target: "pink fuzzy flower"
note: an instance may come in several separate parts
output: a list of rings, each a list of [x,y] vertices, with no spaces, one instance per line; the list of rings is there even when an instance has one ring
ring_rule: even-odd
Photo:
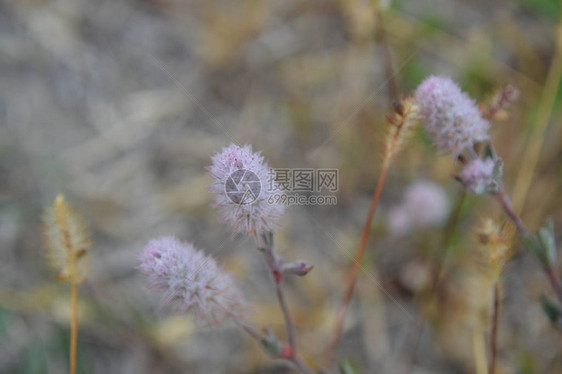
[[[388,214],[388,229],[392,235],[396,236],[400,236],[406,234],[412,227],[412,223],[407,211],[403,206],[399,205],[400,206],[393,207]]]
[[[193,313],[198,321],[216,325],[231,313],[238,313],[242,309],[244,302],[241,294],[230,275],[219,268],[213,258],[196,249],[192,244],[181,242],[174,237],[163,237],[149,242],[139,257],[141,263],[138,268],[141,273],[148,278],[150,287],[155,291],[163,293],[163,304],[174,304],[176,311],[180,313]]]
[[[438,149],[458,156],[465,150],[472,148],[474,144],[488,139],[489,122],[483,118],[474,100],[470,98],[467,94],[462,92],[458,85],[449,78],[445,77],[431,76],[422,82],[415,92],[415,97],[424,118],[424,125],[430,137]]]
[[[502,165],[499,159],[496,161],[491,158],[484,159],[486,160],[475,159],[466,164],[463,168],[458,178],[458,179],[468,191],[474,194],[481,194],[489,192],[493,192],[497,190],[501,183],[501,169]]]
[[[209,189],[215,196],[215,205],[218,209],[222,220],[230,225],[234,233],[248,234],[254,232],[258,234],[274,231],[277,221],[283,213],[285,205],[272,202],[270,188],[276,184],[270,182],[271,174],[267,164],[259,152],[253,153],[251,145],[239,146],[232,144],[211,158],[213,162],[209,169],[213,182]]]
[[[388,217],[389,223],[389,230],[395,235],[401,235],[413,228],[428,226],[436,226],[442,224],[449,214],[450,210],[450,205],[445,191],[437,185],[427,181],[422,180],[414,182],[406,191],[404,198],[401,204],[391,210]]]

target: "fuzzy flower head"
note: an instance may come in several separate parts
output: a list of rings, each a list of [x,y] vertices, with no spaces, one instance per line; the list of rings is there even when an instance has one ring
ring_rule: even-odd
[[[387,131],[385,145],[385,161],[390,162],[391,158],[395,156],[404,146],[407,140],[414,134],[419,118],[419,108],[414,98],[410,96],[395,103],[391,112],[386,115],[386,120],[390,125]]]
[[[419,227],[436,226],[442,224],[449,214],[450,208],[449,201],[445,192],[442,188],[435,184],[424,180],[420,180],[412,184],[405,193],[403,201],[397,206],[392,209],[389,214],[389,229],[395,235],[401,235],[405,233],[410,229]]]
[[[89,266],[89,257],[87,251],[91,246],[90,236],[86,226],[82,218],[66,201],[63,195],[59,194],[54,201],[52,206],[47,209],[44,216],[44,232],[45,242],[48,249],[47,255],[51,266],[56,270],[58,279],[73,284],[78,284],[83,281],[87,274]]]
[[[157,292],[163,293],[163,304],[172,304],[178,313],[193,313],[198,321],[213,325],[219,324],[229,313],[240,313],[244,302],[241,294],[230,275],[217,266],[215,260],[197,249],[191,244],[181,242],[174,237],[164,237],[157,239],[151,240],[139,256],[140,264],[138,268],[142,274],[148,278],[150,288]]]
[[[421,113],[424,119],[424,125],[431,139],[439,150],[456,155],[460,154],[465,150],[472,148],[474,144],[488,139],[489,122],[484,119],[474,100],[470,98],[467,94],[462,92],[458,85],[449,78],[445,77],[431,76],[422,82],[415,92],[416,101],[420,107]]]
[[[502,182],[502,171],[503,165],[500,159],[487,158],[483,160],[478,158],[471,161],[466,164],[457,178],[470,193],[477,194],[494,193],[500,189]]]
[[[277,221],[283,213],[285,205],[273,202],[270,198],[272,189],[275,185],[271,179],[273,174],[259,152],[253,153],[251,145],[239,146],[232,144],[212,157],[212,164],[209,169],[213,182],[209,189],[215,196],[215,204],[218,208],[222,220],[230,225],[235,233],[247,234],[252,233],[261,234],[274,231]]]

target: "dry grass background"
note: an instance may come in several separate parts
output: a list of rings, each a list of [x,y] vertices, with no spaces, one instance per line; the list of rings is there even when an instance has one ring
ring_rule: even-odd
[[[57,282],[45,264],[40,222],[42,210],[61,191],[85,217],[94,234],[92,274],[81,287],[78,372],[83,373],[285,373],[291,370],[269,359],[231,324],[220,330],[199,328],[186,319],[158,309],[158,298],[148,293],[135,269],[137,255],[149,238],[170,233],[206,249],[235,273],[250,301],[253,321],[270,326],[283,337],[282,321],[263,262],[247,239],[232,239],[226,227],[218,223],[207,189],[210,180],[204,169],[213,154],[232,141],[253,144],[276,167],[336,167],[341,172],[337,206],[291,207],[276,238],[279,250],[288,259],[305,259],[316,267],[306,278],[288,282],[289,301],[296,320],[301,350],[307,360],[318,362],[340,300],[345,270],[354,251],[379,169],[384,114],[389,106],[389,83],[380,31],[383,27],[400,91],[407,94],[428,74],[452,75],[474,96],[484,100],[508,82],[522,92],[507,121],[495,123],[492,131],[499,154],[505,159],[508,192],[516,179],[530,139],[544,140],[532,182],[522,216],[534,230],[549,216],[562,228],[561,102],[558,90],[548,128],[533,138],[538,104],[554,51],[556,24],[561,15],[559,1],[382,1],[345,0],[303,1],[80,0],[24,0],[0,3],[0,373],[59,373],[67,371],[69,300],[67,287]],[[386,211],[399,201],[408,184],[420,177],[434,180],[445,187],[454,206],[463,195],[451,177],[455,169],[449,157],[437,157],[421,135],[404,151],[390,171],[365,261],[366,271],[360,277],[339,355],[364,373],[474,373],[473,332],[488,329],[489,288],[486,280],[466,258],[475,245],[474,229],[483,213],[498,214],[500,209],[487,198],[467,197],[462,207],[435,305],[424,298],[424,277],[442,261],[444,229],[417,231],[397,240],[387,236]],[[536,260],[521,250],[511,261],[504,274],[500,342],[500,373],[562,373],[562,338],[540,309],[538,295],[551,292]],[[420,319],[429,319],[417,346]]]

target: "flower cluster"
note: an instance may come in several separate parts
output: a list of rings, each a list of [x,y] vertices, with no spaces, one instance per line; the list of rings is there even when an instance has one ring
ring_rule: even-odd
[[[456,156],[463,154],[459,159],[463,161],[464,166],[457,178],[469,192],[474,194],[495,193],[502,189],[503,163],[494,153],[491,144],[486,144],[486,154],[483,159],[479,156],[474,147],[476,143],[488,140],[489,122],[485,119],[474,101],[467,94],[462,92],[457,84],[449,78],[432,76],[422,82],[416,91],[415,96],[424,118],[424,125],[433,141],[438,148]],[[486,117],[493,117],[493,113],[515,99],[516,91],[513,87],[504,90],[502,95]]]
[[[177,312],[184,313],[192,312],[198,320],[210,324],[218,324],[230,314],[240,312],[244,303],[241,293],[235,285],[231,276],[218,267],[214,259],[197,250],[192,244],[181,242],[174,237],[163,237],[149,242],[139,257],[141,263],[138,268],[142,274],[148,278],[150,286],[153,290],[164,293],[163,300],[164,304],[173,304]]]
[[[425,127],[430,137],[439,150],[458,155],[465,151],[473,148],[474,144],[488,139],[489,122],[484,119],[474,100],[460,90],[459,86],[449,78],[443,77],[431,76],[421,83],[414,94],[424,119]]]
[[[448,216],[450,209],[448,198],[444,190],[435,184],[424,180],[420,180],[411,185],[407,190],[401,204],[393,208],[389,213],[389,230],[395,235],[401,235],[413,228],[425,226],[432,226],[441,224]]]
[[[458,178],[458,179],[468,191],[474,194],[495,193],[501,186],[501,179],[503,166],[501,160],[491,158],[481,159],[477,158],[467,163],[463,168]]]
[[[218,208],[222,220],[230,225],[234,233],[246,234],[251,233],[262,234],[266,232],[274,231],[277,221],[283,213],[285,205],[277,203],[272,203],[268,201],[270,194],[268,182],[270,171],[267,164],[259,152],[253,153],[251,145],[239,146],[232,144],[212,157],[212,165],[208,168],[213,179],[210,190],[215,196],[215,204]]]

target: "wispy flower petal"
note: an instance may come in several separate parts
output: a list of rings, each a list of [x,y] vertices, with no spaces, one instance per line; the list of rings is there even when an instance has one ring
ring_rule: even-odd
[[[212,324],[218,324],[231,313],[240,313],[244,304],[242,294],[234,284],[233,278],[219,267],[213,258],[196,249],[192,244],[181,242],[174,237],[163,237],[149,242],[139,257],[141,263],[138,268],[143,275],[147,277],[151,288],[155,291],[163,293],[163,303],[172,304],[178,313],[193,313],[197,320]]]
[[[431,76],[422,82],[415,92],[416,101],[420,107],[424,125],[430,137],[438,149],[456,155],[461,154],[464,150],[472,148],[474,144],[488,139],[489,122],[484,119],[474,100],[470,98],[467,94],[462,92],[458,85],[449,78],[445,77]]]
[[[232,144],[211,158],[213,162],[209,169],[213,182],[209,190],[215,195],[215,205],[219,210],[222,220],[230,225],[235,233],[249,234],[253,232],[260,234],[270,231],[274,231],[277,222],[284,211],[285,205],[273,202],[270,198],[274,185],[270,169],[259,152],[253,153],[250,144],[243,147]]]

